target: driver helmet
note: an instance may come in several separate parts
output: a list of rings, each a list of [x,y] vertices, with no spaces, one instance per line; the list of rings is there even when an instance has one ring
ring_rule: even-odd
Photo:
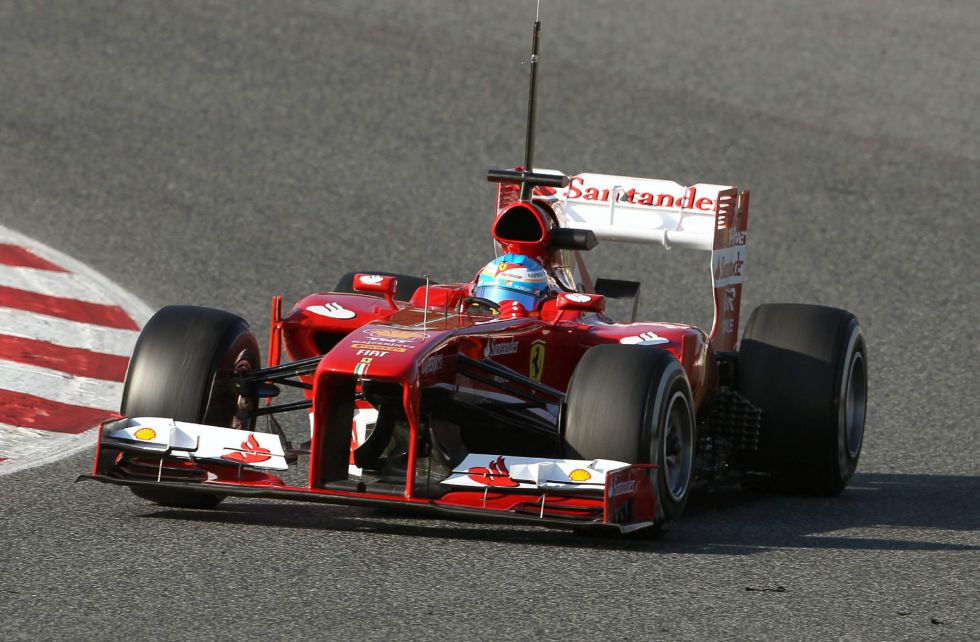
[[[505,254],[486,265],[478,276],[472,296],[486,299],[498,303],[509,300],[518,302],[528,311],[533,311],[543,299],[547,297],[549,290],[548,278],[544,269],[539,263],[527,256],[516,254]]]

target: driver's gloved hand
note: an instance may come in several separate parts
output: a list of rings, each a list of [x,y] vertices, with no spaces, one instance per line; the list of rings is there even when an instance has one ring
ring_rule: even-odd
[[[530,316],[528,312],[519,302],[512,300],[504,300],[499,304],[500,310],[499,314],[500,318],[505,319]]]

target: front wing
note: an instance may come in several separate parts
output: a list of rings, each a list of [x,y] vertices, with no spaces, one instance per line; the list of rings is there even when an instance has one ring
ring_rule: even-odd
[[[414,497],[399,487],[380,489],[353,482],[325,484],[321,487],[289,485],[274,473],[288,469],[287,454],[278,435],[180,422],[170,419],[145,417],[107,422],[101,426],[93,474],[79,477],[112,484],[223,496],[242,496],[367,506],[396,506],[418,512],[470,519],[519,522],[549,527],[612,530],[627,533],[654,525],[656,513],[654,486],[656,466],[601,460],[578,460],[518,457],[496,454],[470,454],[440,483],[445,493],[436,498]]]

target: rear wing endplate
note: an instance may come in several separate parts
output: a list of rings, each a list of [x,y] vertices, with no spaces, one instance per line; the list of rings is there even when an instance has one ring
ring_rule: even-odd
[[[708,251],[712,254],[710,266],[714,298],[714,320],[709,340],[716,351],[734,351],[737,338],[743,272],[746,256],[749,192],[733,186],[700,183],[686,187],[673,181],[586,173],[571,177],[566,188],[537,188],[535,192],[550,201],[564,227],[592,230],[599,241],[611,241],[658,244],[668,249],[681,248]]]

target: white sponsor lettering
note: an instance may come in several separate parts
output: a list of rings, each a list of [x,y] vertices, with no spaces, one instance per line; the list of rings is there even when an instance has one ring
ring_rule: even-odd
[[[728,286],[742,283],[746,251],[744,246],[736,246],[713,251],[712,256],[712,272],[714,287]]]
[[[741,245],[745,245],[746,241],[746,232],[738,229],[732,226],[729,231],[729,245],[732,246]]]
[[[343,307],[339,303],[328,302],[322,305],[307,306],[306,310],[312,313],[334,319],[351,319],[356,317],[356,313]]]
[[[375,285],[381,283],[384,277],[377,275],[364,275],[359,277],[360,283],[368,285]]]
[[[379,357],[383,357],[390,353],[386,351],[375,350],[361,349],[356,351],[356,356]]]
[[[631,494],[635,492],[636,485],[636,481],[631,479],[632,480],[620,481],[614,481],[612,485],[609,488],[608,497],[612,498],[628,494]]]
[[[668,339],[659,335],[654,332],[644,332],[639,335],[629,336],[621,338],[619,343],[630,345],[657,345],[666,343],[670,343]]]
[[[734,312],[735,308],[736,298],[736,291],[734,287],[728,287],[725,291],[725,298],[724,307],[725,311]]]
[[[588,295],[577,293],[565,293],[565,299],[576,303],[587,303],[591,301],[592,297]]]
[[[488,341],[487,345],[484,351],[484,356],[488,358],[490,357],[510,355],[517,353],[520,344],[514,339],[504,341],[492,340]]]
[[[421,369],[421,373],[423,376],[430,375],[442,370],[444,363],[444,356],[440,354],[441,355],[435,355],[430,357],[423,362]]]

